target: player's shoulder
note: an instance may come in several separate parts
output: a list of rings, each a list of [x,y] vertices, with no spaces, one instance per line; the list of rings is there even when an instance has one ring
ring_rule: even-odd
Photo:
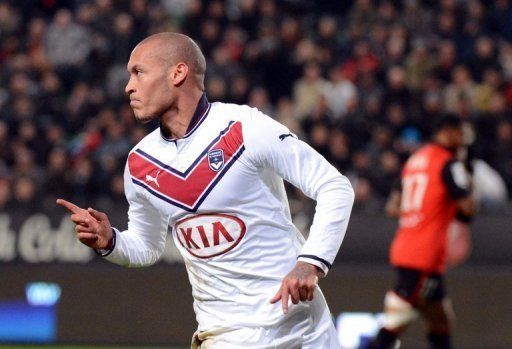
[[[219,102],[211,103],[211,111],[215,114],[222,115],[236,121],[246,122],[250,121],[253,117],[259,113],[259,109],[251,107],[247,105],[230,103]]]
[[[438,156],[444,158],[453,158],[454,156],[454,152],[449,150],[446,148],[438,144],[434,143],[430,143],[429,146],[430,150],[436,157]]]
[[[240,121],[244,129],[244,133],[253,133],[260,134],[261,131],[266,130],[266,132],[273,132],[271,131],[279,132],[285,127],[270,116],[261,111],[257,108],[246,105],[216,102],[212,109],[214,113],[229,118],[229,120]]]
[[[143,149],[153,148],[155,144],[162,140],[162,136],[161,138],[160,128],[158,127],[143,138],[134,146],[132,148],[129,153],[131,153],[138,149],[145,150]]]
[[[238,122],[241,124],[242,136],[247,143],[248,149],[269,148],[267,147],[275,142],[272,142],[282,136],[291,135],[290,131],[283,125],[268,115],[262,112],[257,108],[245,105],[217,102],[211,107],[216,119],[230,122]],[[297,136],[293,135],[294,139]]]
[[[437,163],[444,163],[454,158],[455,154],[451,151],[438,144],[434,143],[428,143],[421,148],[415,153],[423,156],[428,157],[430,163],[436,162]]]
[[[431,152],[430,154],[432,166],[437,170],[439,169],[441,170],[447,166],[450,163],[456,160],[455,153],[445,148],[440,145],[433,143],[431,146]]]
[[[407,160],[404,167],[404,171],[424,171],[431,170],[438,167],[443,165],[450,158],[447,158],[447,151],[441,147],[433,143],[427,143],[414,152]]]

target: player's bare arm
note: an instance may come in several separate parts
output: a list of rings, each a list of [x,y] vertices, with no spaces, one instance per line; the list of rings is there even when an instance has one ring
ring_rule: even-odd
[[[385,209],[386,215],[390,217],[397,218],[400,216],[400,210],[401,192],[398,190],[393,190],[390,194],[387,202],[386,203]]]
[[[467,197],[457,200],[456,205],[457,203],[457,208],[460,213],[469,218],[474,216],[476,212],[476,205],[475,201],[471,196],[467,196]]]
[[[110,222],[107,215],[104,213],[91,208],[86,209],[78,207],[78,206],[68,201],[61,199],[57,199],[57,204],[67,209],[71,214],[71,220],[76,224],[75,229],[79,241],[91,248],[99,250],[110,249],[113,243],[113,234]]]
[[[293,304],[297,304],[300,301],[312,301],[314,296],[314,291],[318,282],[319,277],[323,277],[324,273],[320,269],[313,265],[308,263],[299,261],[294,268],[283,280],[279,290],[270,302],[273,304],[281,300],[282,304],[283,313],[287,315],[288,309],[288,299],[291,298]]]

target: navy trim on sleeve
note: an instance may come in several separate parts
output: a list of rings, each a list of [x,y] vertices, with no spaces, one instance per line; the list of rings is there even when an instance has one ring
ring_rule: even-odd
[[[296,258],[304,257],[302,258],[309,258],[315,260],[316,260],[322,263],[329,269],[330,269],[332,265],[330,263],[323,259],[314,255],[300,255]]]
[[[116,243],[116,232],[114,228],[112,228],[113,237],[112,238],[112,246],[110,249],[100,250],[94,249],[95,252],[102,257],[105,257],[111,254],[113,251],[115,247]]]
[[[453,165],[458,161],[454,159],[446,163],[442,170],[442,178],[452,198],[456,200],[464,198],[470,195],[470,191],[468,189],[460,187],[455,181],[451,169]]]

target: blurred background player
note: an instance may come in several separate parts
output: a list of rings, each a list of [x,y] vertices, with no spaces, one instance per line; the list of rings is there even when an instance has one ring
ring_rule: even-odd
[[[450,337],[453,312],[450,301],[446,294],[443,275],[447,266],[447,234],[449,226],[455,218],[460,222],[457,226],[460,232],[467,228],[467,223],[475,213],[475,203],[471,195],[471,178],[466,165],[456,157],[463,148],[463,132],[461,120],[454,116],[445,116],[436,121],[432,141],[419,149],[408,159],[402,171],[400,189],[392,192],[386,208],[388,215],[399,217],[399,227],[391,247],[390,255],[391,263],[396,270],[397,276],[395,287],[386,294],[384,303],[385,313],[383,326],[369,348],[376,349],[396,348],[397,340],[411,322],[421,314],[427,321],[429,348],[443,349],[450,348]]]

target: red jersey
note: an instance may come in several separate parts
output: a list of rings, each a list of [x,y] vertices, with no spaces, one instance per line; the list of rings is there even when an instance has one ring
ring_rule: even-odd
[[[457,213],[456,199],[468,195],[469,177],[462,163],[454,159],[454,154],[450,151],[437,144],[431,143],[422,147],[408,159],[402,171],[401,180],[401,186],[402,190],[399,227],[391,247],[390,257],[392,266],[411,268],[434,273],[443,273],[446,266],[446,252],[447,228]]]

